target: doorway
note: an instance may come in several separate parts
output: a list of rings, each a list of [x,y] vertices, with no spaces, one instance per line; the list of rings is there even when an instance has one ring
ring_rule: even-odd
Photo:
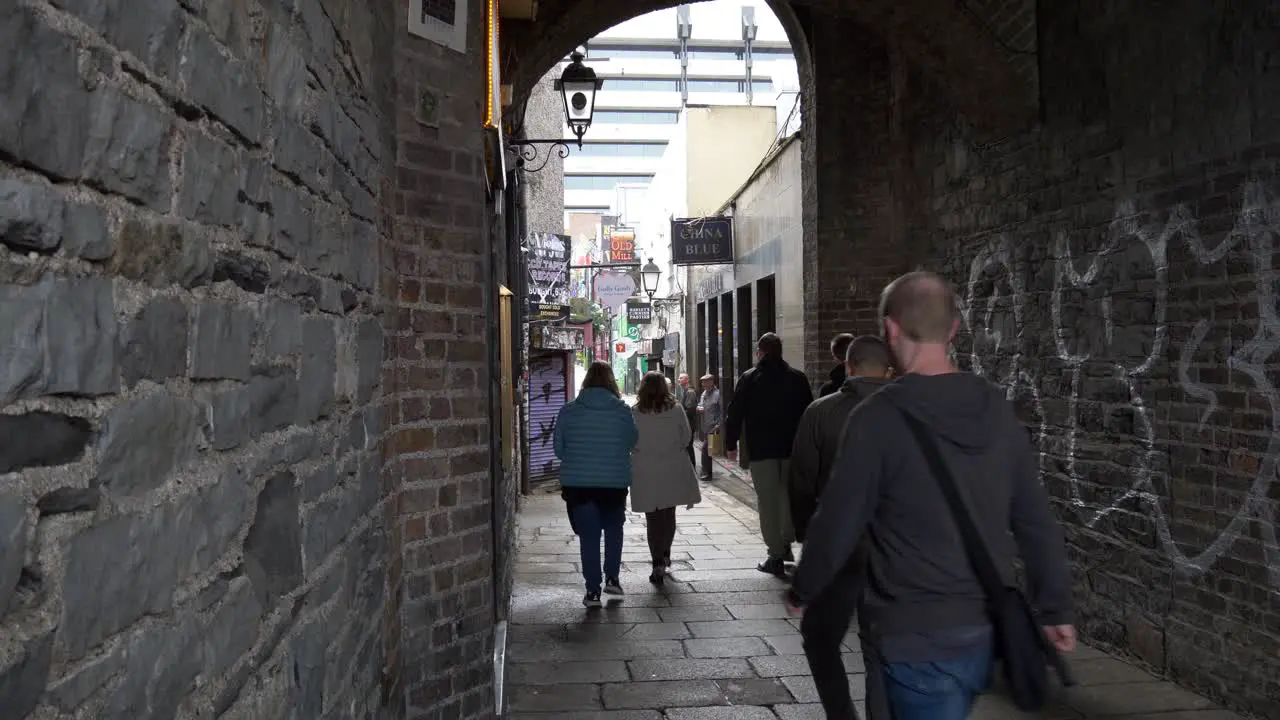
[[[756,305],[755,320],[757,336],[769,332],[777,332],[776,299],[776,289],[775,276],[772,275],[761,279],[756,282]]]

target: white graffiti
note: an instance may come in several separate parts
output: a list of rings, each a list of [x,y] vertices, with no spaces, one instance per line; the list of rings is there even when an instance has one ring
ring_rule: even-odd
[[[1206,571],[1255,525],[1273,585],[1280,586],[1280,552],[1270,491],[1280,465],[1280,390],[1274,386],[1280,341],[1280,307],[1277,303],[1278,274],[1273,262],[1280,233],[1280,200],[1260,182],[1247,183],[1233,228],[1212,247],[1207,247],[1190,207],[1179,204],[1161,213],[1141,213],[1132,201],[1120,202],[1100,249],[1085,257],[1073,256],[1071,236],[1061,231],[1053,237],[1053,289],[1047,301],[1052,345],[1038,353],[1057,361],[1046,366],[1028,363],[1025,342],[1038,335],[1027,319],[1038,301],[1025,290],[1033,269],[1015,257],[1014,245],[1006,236],[995,237],[980,249],[970,265],[962,314],[972,342],[969,359],[973,370],[1006,387],[1010,400],[1026,392],[1038,417],[1042,477],[1047,455],[1061,455],[1073,505],[1084,525],[1090,528],[1117,511],[1141,509],[1153,519],[1159,546],[1181,572],[1194,576]],[[1251,285],[1236,298],[1242,306],[1228,320],[1247,319],[1254,324],[1252,337],[1231,349],[1225,368],[1248,378],[1253,387],[1229,389],[1269,408],[1270,436],[1264,449],[1249,456],[1257,471],[1244,496],[1225,523],[1208,542],[1191,549],[1177,539],[1166,503],[1172,495],[1168,454],[1159,449],[1157,411],[1143,385],[1174,382],[1187,398],[1200,404],[1198,420],[1202,434],[1213,416],[1225,412],[1214,383],[1201,382],[1194,360],[1214,324],[1212,303],[1201,309],[1207,315],[1189,323],[1179,316],[1180,328],[1192,324],[1185,336],[1173,340],[1170,322],[1170,253],[1184,249],[1191,259],[1180,262],[1184,271],[1198,267],[1219,272],[1216,287],[1227,281],[1221,262],[1244,257],[1253,265],[1243,274]],[[1082,471],[1083,407],[1120,406],[1132,421],[1132,439],[1136,446],[1130,460],[1122,444],[1089,452],[1115,455],[1107,461],[1126,465],[1127,483],[1118,489]],[[1065,430],[1052,438],[1037,366],[1061,371],[1066,415],[1053,425]],[[1120,292],[1128,298],[1126,325],[1116,325]],[[1238,451],[1215,438],[1212,442],[1221,450]],[[1108,429],[1109,445],[1124,440]],[[1236,287],[1242,271],[1233,268],[1232,288]],[[1177,351],[1176,367],[1167,359],[1171,348]],[[1105,403],[1091,395],[1106,393]]]

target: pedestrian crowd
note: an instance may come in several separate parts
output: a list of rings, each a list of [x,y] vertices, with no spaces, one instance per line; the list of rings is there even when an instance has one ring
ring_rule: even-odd
[[[756,363],[736,380],[727,408],[711,373],[700,378],[700,393],[680,374],[673,392],[662,373],[644,375],[633,407],[624,402],[608,363],[592,363],[576,399],[562,409],[553,432],[564,500],[580,546],[588,609],[602,606],[602,595],[623,595],[620,574],[626,502],[644,516],[654,585],[662,585],[670,570],[677,507],[691,508],[701,500],[699,481],[713,481],[714,454],[722,454],[746,467],[757,495],[761,536],[768,551],[757,569],[790,582],[783,599],[800,619],[805,654],[826,715],[833,720],[858,719],[840,651],[855,617],[864,658],[867,714],[876,720],[963,720],[1000,670],[1019,707],[1034,711],[1045,704],[1052,668],[1064,684],[1072,682],[1062,655],[1075,649],[1072,586],[1062,529],[1052,513],[1028,436],[1002,390],[981,377],[959,370],[948,352],[960,325],[956,294],[942,277],[918,270],[894,280],[881,292],[878,336],[836,335],[830,346],[835,364],[815,401],[807,376],[784,361],[780,337],[766,332],[756,343]],[[1013,572],[1019,558],[1026,576],[1025,595]],[[692,441],[700,439],[700,468]]]

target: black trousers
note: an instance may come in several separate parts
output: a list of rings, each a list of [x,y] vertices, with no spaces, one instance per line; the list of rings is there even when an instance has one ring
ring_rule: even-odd
[[[670,560],[671,550],[676,530],[676,507],[671,507],[645,513],[647,539],[652,559],[652,563],[655,567],[668,564]]]
[[[806,607],[801,623],[801,632],[804,650],[818,694],[828,720],[859,720],[850,691],[848,674],[844,664],[842,646],[856,608],[862,585],[849,578],[839,577]]]
[[[702,468],[701,477],[705,479],[710,479],[713,475],[713,470],[714,462],[710,453],[709,444],[707,441],[708,437],[705,433],[701,433],[700,436],[702,442],[701,451]]]

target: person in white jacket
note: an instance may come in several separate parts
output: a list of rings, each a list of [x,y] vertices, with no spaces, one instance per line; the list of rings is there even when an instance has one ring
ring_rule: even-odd
[[[676,529],[676,507],[682,504],[690,508],[701,500],[697,475],[685,452],[692,434],[686,414],[669,390],[666,377],[660,372],[649,372],[641,381],[633,411],[639,436],[632,455],[631,503],[633,512],[644,513],[646,518],[646,531],[653,567],[650,582],[661,586],[671,563],[671,549]]]

